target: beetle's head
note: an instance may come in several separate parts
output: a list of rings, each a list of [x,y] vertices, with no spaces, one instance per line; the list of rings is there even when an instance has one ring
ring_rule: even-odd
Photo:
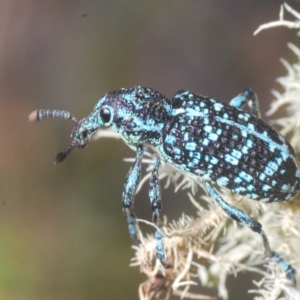
[[[29,117],[29,121],[38,121],[48,118],[59,118],[72,120],[75,124],[71,136],[73,140],[70,146],[58,153],[54,162],[56,164],[63,161],[73,149],[81,148],[85,147],[95,132],[100,128],[108,128],[121,134],[126,142],[132,146],[149,143],[153,145],[159,142],[161,138],[162,129],[164,125],[165,119],[171,109],[170,101],[163,95],[153,89],[136,86],[129,89],[121,89],[107,94],[100,98],[90,115],[79,121],[67,111],[47,110],[38,110],[31,113]]]

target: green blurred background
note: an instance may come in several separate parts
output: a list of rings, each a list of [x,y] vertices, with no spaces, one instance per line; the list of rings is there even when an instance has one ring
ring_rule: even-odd
[[[70,143],[69,137],[73,124],[69,121],[51,120],[31,125],[26,118],[33,109],[43,108],[68,110],[80,119],[90,113],[99,97],[114,89],[136,85],[151,87],[171,97],[178,89],[188,89],[226,102],[249,86],[255,89],[261,101],[262,110],[266,111],[273,97],[269,91],[273,88],[281,89],[275,82],[275,78],[287,73],[278,58],[285,57],[291,61],[296,59],[286,46],[287,41],[297,43],[296,32],[285,28],[272,29],[253,37],[252,33],[261,24],[277,19],[281,1],[245,0],[153,0],[149,1],[99,0],[74,1],[0,0],[0,200],[0,300],[48,300],[138,299],[138,284],[147,279],[137,269],[128,266],[134,253],[127,229],[126,221],[121,212],[121,197],[124,180],[130,165],[122,160],[126,157],[133,157],[134,153],[120,140],[102,139],[89,145],[86,149],[72,153],[64,163],[55,167],[52,162],[56,154]],[[183,211],[192,214],[192,208],[185,192],[174,194],[172,187],[163,192],[164,213],[170,219],[179,217]],[[242,276],[230,282],[230,299],[246,299],[249,279]],[[136,197],[136,212],[140,218],[152,219],[146,187]],[[289,5],[300,11],[299,1],[290,1]]]

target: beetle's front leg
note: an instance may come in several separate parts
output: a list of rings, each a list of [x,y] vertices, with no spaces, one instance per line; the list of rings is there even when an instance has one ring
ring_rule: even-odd
[[[133,208],[135,194],[136,194],[137,187],[139,183],[141,171],[142,158],[144,153],[143,144],[137,147],[135,163],[133,165],[130,169],[126,177],[123,191],[122,198],[123,213],[127,216],[128,228],[131,239],[137,240],[138,238],[137,236],[136,219]]]
[[[247,89],[236,97],[234,98],[230,101],[229,105],[242,109],[245,105],[246,104],[251,101],[251,113],[258,117],[260,117],[260,113],[259,102],[257,96],[253,90],[251,89]]]
[[[160,159],[158,156],[155,160],[151,176],[149,183],[149,196],[151,204],[151,207],[153,211],[152,221],[156,224],[159,223],[159,214],[161,210],[162,206],[161,197],[161,193],[158,173],[160,164]],[[166,268],[170,268],[172,266],[164,261],[165,259],[164,245],[162,239],[164,238],[163,234],[159,231],[158,230],[155,232],[155,236],[157,240],[156,247],[156,257],[161,261],[162,265]]]

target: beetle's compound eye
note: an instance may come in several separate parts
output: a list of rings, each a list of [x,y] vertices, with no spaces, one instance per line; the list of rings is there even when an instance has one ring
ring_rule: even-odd
[[[105,106],[100,109],[100,115],[104,123],[104,125],[109,126],[112,121],[112,113],[110,109],[107,107]]]

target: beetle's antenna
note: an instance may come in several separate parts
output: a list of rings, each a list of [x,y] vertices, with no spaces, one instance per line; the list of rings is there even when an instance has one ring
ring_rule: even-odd
[[[78,144],[77,143],[73,143],[65,149],[59,152],[56,157],[54,161],[54,163],[55,165],[63,161],[69,154],[72,150],[78,148]]]
[[[40,109],[42,110],[36,110],[29,114],[29,121],[33,122],[37,122],[47,118],[59,118],[68,119],[72,120],[76,124],[78,123],[77,119],[73,116],[68,111],[50,110]]]
[[[29,121],[33,122],[37,122],[48,118],[56,118],[69,119],[73,121],[78,126],[78,122],[76,118],[67,111],[52,110],[48,110],[43,109],[39,110],[36,110],[29,114]],[[59,152],[55,159],[54,164],[57,164],[63,161],[69,154],[72,150],[78,148],[78,144],[74,142],[67,148],[66,149]]]

